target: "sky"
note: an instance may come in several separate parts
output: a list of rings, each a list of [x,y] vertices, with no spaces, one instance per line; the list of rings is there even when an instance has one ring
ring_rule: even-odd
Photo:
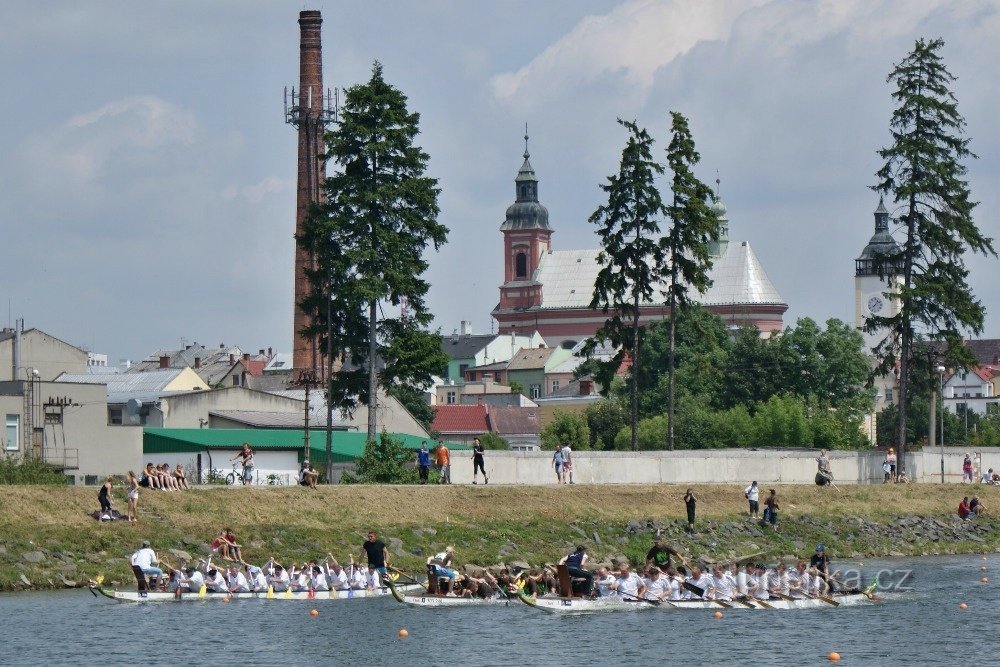
[[[891,100],[886,75],[920,37],[945,39],[944,55],[977,160],[967,162],[978,224],[988,236],[997,236],[1000,89],[995,84],[1000,51],[1000,0],[495,0],[330,0],[307,4],[270,0],[33,1],[0,3],[0,267],[0,297],[7,301],[6,326],[15,318],[117,361],[192,342],[291,351],[296,137],[283,118],[282,89],[298,83],[299,10],[322,10],[325,84],[342,88],[368,81],[375,59],[420,115],[419,145],[431,156],[428,174],[440,180],[440,221],[450,229],[448,245],[428,254],[429,306],[446,335],[467,319],[476,333],[490,331],[503,273],[500,225],[513,195],[528,123],[531,158],[558,249],[598,247],[588,216],[603,202],[599,184],[616,171],[625,137],[615,118],[635,119],[652,133],[662,158],[672,109],[687,115],[701,158],[697,174],[708,183],[719,177],[733,240],[748,240],[788,306],[786,326],[801,318],[853,320],[853,261],[872,235],[877,150],[888,143]],[[1000,337],[1000,292],[991,285],[998,261],[969,256],[970,284],[988,310],[985,337]]]

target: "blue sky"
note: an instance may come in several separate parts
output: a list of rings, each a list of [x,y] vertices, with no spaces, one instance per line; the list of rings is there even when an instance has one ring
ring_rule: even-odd
[[[451,229],[449,245],[430,257],[431,307],[446,334],[468,319],[477,332],[488,331],[502,276],[500,223],[511,199],[527,121],[532,159],[559,249],[597,246],[587,218],[602,201],[598,186],[616,167],[624,137],[614,118],[638,119],[665,146],[669,109],[688,115],[702,158],[700,177],[710,182],[720,175],[733,240],[749,240],[789,307],[786,325],[800,317],[853,319],[853,260],[872,233],[877,149],[887,142],[891,104],[885,76],[919,36],[944,37],[946,64],[959,78],[955,88],[979,160],[968,163],[978,222],[987,235],[997,236],[998,147],[996,65],[1000,60],[1000,2],[928,0],[702,0],[575,0],[475,2],[432,0],[408,2],[329,0],[306,7],[324,12],[324,77],[330,87],[364,83],[376,58],[422,118],[420,139],[442,188],[440,220]],[[282,88],[298,82],[298,3],[254,1],[40,1],[0,5],[0,62],[5,94],[0,97],[0,264],[0,294],[28,324],[117,359],[188,342],[291,349],[295,136],[282,117]],[[989,310],[986,336],[1000,336],[1000,291],[991,288],[996,261],[971,258],[972,285]]]

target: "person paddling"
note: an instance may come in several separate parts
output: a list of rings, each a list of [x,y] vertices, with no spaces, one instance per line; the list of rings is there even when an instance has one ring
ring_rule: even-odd
[[[575,551],[562,558],[559,562],[560,565],[565,565],[571,578],[580,578],[585,580],[581,587],[580,594],[585,597],[589,597],[593,586],[594,577],[592,573],[583,567],[588,557],[584,545],[579,545]],[[565,594],[571,594],[573,591],[566,591]]]
[[[658,536],[647,553],[645,563],[646,567],[654,566],[665,572],[670,568],[671,562],[671,556],[675,556],[684,563],[687,564],[687,559],[675,549],[667,545],[664,537]]]

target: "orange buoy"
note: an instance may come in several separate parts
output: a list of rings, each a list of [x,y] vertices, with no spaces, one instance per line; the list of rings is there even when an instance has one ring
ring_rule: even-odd
[[[963,602],[958,605],[960,610],[966,610],[968,607],[967,603]]]
[[[228,597],[224,597],[226,598],[222,598],[221,602],[225,603],[229,603],[230,602],[230,598]]]
[[[984,584],[988,583],[988,578],[986,577],[982,577],[980,580],[980,582]]]
[[[315,617],[319,615],[319,614],[318,610],[314,608],[309,612],[310,614],[310,616]]]
[[[839,653],[835,651],[832,651],[828,654],[827,658],[829,661],[834,662],[838,661],[842,658],[841,657]]]
[[[715,611],[713,615],[714,618],[719,619],[723,618],[723,613],[720,611]]]
[[[407,629],[403,628],[398,631],[399,638],[406,638],[409,634]]]
[[[983,572],[987,571],[988,567],[984,565],[980,567],[980,571],[984,571]]]

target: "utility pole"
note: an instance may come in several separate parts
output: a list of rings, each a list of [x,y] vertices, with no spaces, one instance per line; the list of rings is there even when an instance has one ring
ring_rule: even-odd
[[[309,460],[310,454],[310,390],[317,385],[315,370],[303,370],[299,373],[299,377],[292,383],[305,389],[304,422],[303,440],[304,460]]]

